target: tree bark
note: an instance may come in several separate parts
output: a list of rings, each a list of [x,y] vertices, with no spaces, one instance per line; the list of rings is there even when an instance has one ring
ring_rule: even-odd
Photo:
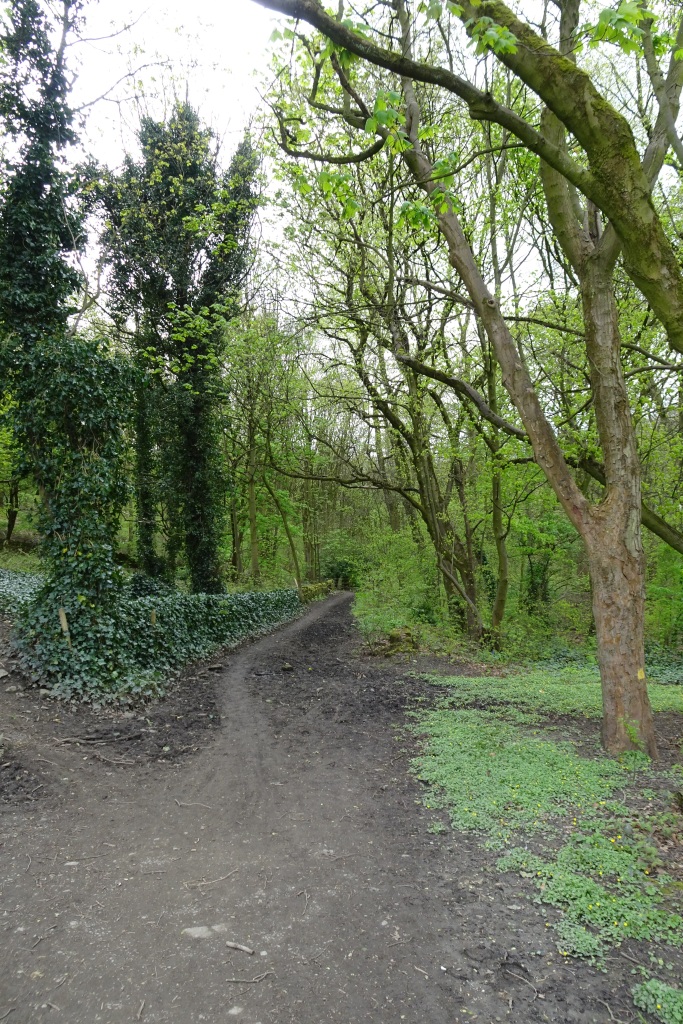
[[[492,610],[492,629],[494,633],[499,630],[504,618],[509,584],[509,561],[506,541],[507,533],[503,524],[503,515],[501,503],[501,474],[494,469],[492,484],[492,526],[496,549],[498,566],[496,590]]]
[[[623,531],[619,525],[599,531],[588,547],[593,606],[603,702],[602,740],[606,750],[614,754],[636,746],[653,757],[657,755],[653,716],[646,685],[644,659],[644,609],[643,578],[644,562],[642,548],[638,549],[639,535],[637,516],[632,515],[632,531]]]
[[[249,443],[247,488],[248,494],[248,504],[250,535],[250,558],[251,574],[254,580],[258,579],[260,574],[259,555],[259,547],[256,500],[256,483],[255,479],[256,469],[256,454],[253,437],[250,436]]]
[[[607,750],[613,753],[639,745],[653,758],[657,753],[653,717],[645,683],[644,640],[645,563],[641,532],[641,469],[620,356],[620,338],[611,259],[605,260],[599,250],[578,266],[591,379],[598,431],[603,452],[607,490],[604,500],[592,510],[591,520],[582,534],[588,555],[603,696],[603,741]]]
[[[236,498],[233,494],[230,513],[231,517],[232,549],[231,562],[235,576],[238,578],[242,575],[243,569],[241,545],[242,543],[242,533],[239,523],[237,504]]]
[[[286,512],[275,491],[264,477],[264,484],[276,507],[280,515],[285,531],[289,545],[296,578],[297,588],[300,589],[302,581],[298,556],[295,540],[290,528]]]

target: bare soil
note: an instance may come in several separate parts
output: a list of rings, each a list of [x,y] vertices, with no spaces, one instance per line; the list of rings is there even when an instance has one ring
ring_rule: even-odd
[[[349,610],[351,595],[334,595],[274,634],[189,670],[165,700],[141,712],[96,712],[62,706],[29,689],[7,693],[5,684],[21,685],[14,672],[0,685],[0,705],[4,750],[0,770],[0,1019],[15,1024],[49,1021],[83,1024],[132,1022],[295,1024],[382,1022],[416,1024],[591,1022],[635,1019],[629,994],[634,966],[626,946],[610,960],[607,974],[560,956],[525,881],[495,872],[495,854],[481,850],[475,838],[427,832],[435,817],[422,807],[422,787],[407,772],[412,743],[403,730],[406,708],[434,692],[408,672],[438,667],[411,654],[389,659],[364,655]],[[443,673],[463,669],[441,663]]]

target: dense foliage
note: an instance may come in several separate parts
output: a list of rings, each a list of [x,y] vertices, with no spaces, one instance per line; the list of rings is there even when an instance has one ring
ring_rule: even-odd
[[[120,175],[108,175],[100,190],[107,223],[101,240],[105,260],[110,268],[111,310],[120,331],[132,326],[131,345],[140,376],[136,392],[136,484],[139,530],[139,556],[146,571],[155,575],[164,567],[154,541],[157,502],[163,494],[172,501],[176,539],[184,548],[195,592],[222,592],[219,548],[225,517],[223,497],[227,481],[221,457],[217,407],[223,388],[220,371],[227,323],[237,310],[239,290],[251,259],[248,243],[249,229],[257,201],[255,182],[257,161],[248,137],[242,142],[227,172],[218,169],[214,138],[188,105],[178,104],[166,123],[143,118],[138,137],[143,159],[137,162],[128,157]],[[160,429],[163,433],[164,458],[158,450]]]
[[[148,697],[162,693],[169,671],[247,638],[252,638],[301,613],[301,600],[296,589],[224,595],[181,594],[144,576],[133,576],[120,595],[114,611],[105,616],[100,606],[96,623],[81,614],[68,619],[69,637],[61,630],[57,613],[49,623],[41,619],[45,605],[41,600],[42,579],[31,574],[0,570],[0,612],[17,618],[21,626],[18,643],[21,660],[29,674],[59,697],[92,701],[98,703]]]

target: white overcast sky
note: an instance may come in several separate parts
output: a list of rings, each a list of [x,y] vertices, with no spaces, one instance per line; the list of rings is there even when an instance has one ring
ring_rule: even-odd
[[[174,85],[170,73],[151,66],[135,77],[143,80],[151,114],[163,117],[163,101],[152,97],[154,92],[164,94],[172,101],[174,89],[181,99],[187,97],[224,142],[225,164],[258,106],[258,90],[267,72],[269,43],[274,27],[283,19],[248,0],[125,0],[120,4],[102,0],[89,0],[85,7],[85,25],[80,33],[87,39],[106,36],[135,20],[134,28],[114,38],[78,43],[71,48],[70,63],[78,75],[72,98],[75,107],[94,101],[131,68],[168,59],[173,65]],[[119,166],[124,150],[134,147],[133,133],[138,115],[134,103],[103,100],[88,108],[88,123],[83,139],[85,147],[102,162],[114,167]],[[111,94],[111,98],[131,97],[131,82],[124,82]]]

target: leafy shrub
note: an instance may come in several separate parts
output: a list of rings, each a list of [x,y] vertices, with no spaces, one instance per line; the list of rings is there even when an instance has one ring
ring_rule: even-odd
[[[302,607],[296,589],[222,595],[182,594],[156,584],[150,588],[144,580],[128,585],[112,610],[105,613],[92,609],[92,628],[87,628],[88,618],[68,619],[69,636],[63,632],[56,606],[48,620],[44,603],[34,601],[43,584],[39,577],[0,571],[0,607],[18,615],[15,642],[20,651],[25,668],[58,696],[104,702],[135,695],[152,696],[162,689],[163,674],[185,663],[203,657],[224,646],[232,646],[244,638],[254,636],[298,615]],[[158,591],[142,598],[130,595],[142,587]]]
[[[126,582],[126,589],[129,595],[134,598],[164,596],[169,596],[176,592],[173,587],[161,578],[149,576],[143,573],[136,573]]]
[[[43,581],[41,577],[30,573],[12,571],[0,568],[0,613],[7,615],[15,615],[21,607],[34,598],[40,589]]]
[[[647,982],[634,987],[632,992],[635,1005],[646,1012],[651,1014],[664,1024],[683,1024],[683,991],[651,977]]]
[[[323,578],[339,581],[342,588],[355,590],[360,584],[366,572],[368,562],[367,553],[359,548],[358,538],[343,530],[333,530],[324,539],[320,557],[320,573]]]
[[[126,663],[141,669],[164,670],[206,656],[218,648],[234,644],[247,637],[255,636],[301,613],[301,604],[297,591],[292,589],[267,592],[238,593],[221,595],[175,593],[170,596],[138,598],[126,602],[122,610],[122,636],[126,645]]]
[[[324,598],[334,590],[336,584],[334,579],[328,579],[315,584],[304,584],[300,589],[300,597],[303,602],[307,603]]]

